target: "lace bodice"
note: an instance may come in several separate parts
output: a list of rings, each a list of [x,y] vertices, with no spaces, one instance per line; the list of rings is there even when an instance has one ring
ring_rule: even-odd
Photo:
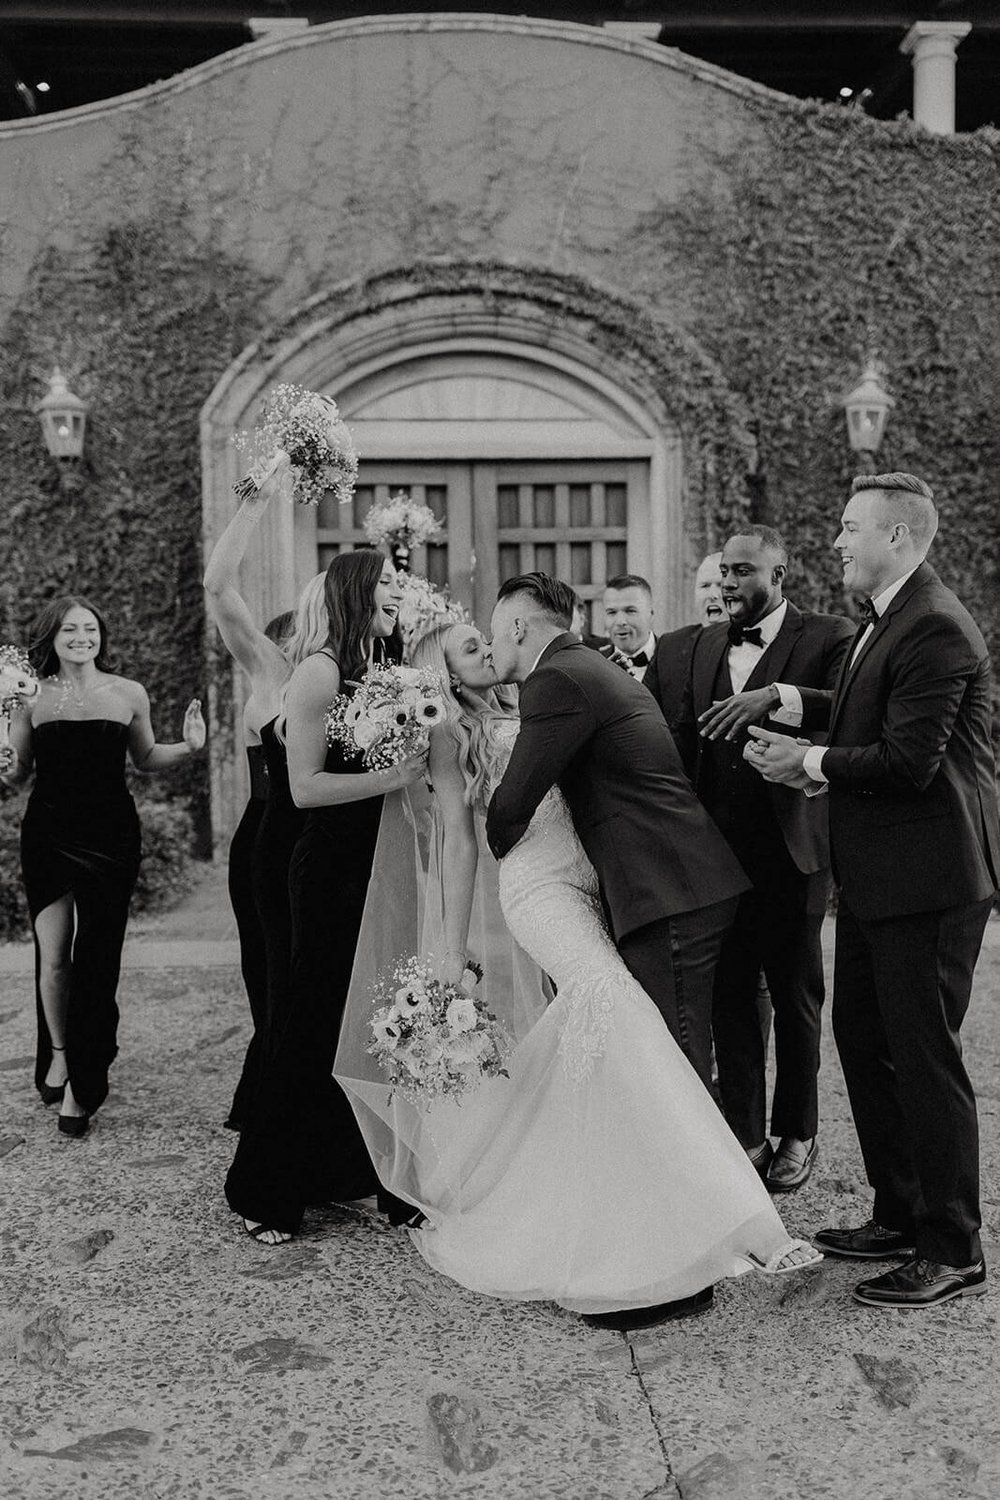
[[[624,977],[627,986],[632,983],[608,933],[601,904],[598,877],[577,836],[566,801],[556,785],[543,797],[523,837],[500,862],[499,893],[504,916],[512,935],[551,978],[567,1011],[559,1047],[567,1070],[579,1082],[589,1076],[605,1045],[616,996]],[[492,732],[499,752],[493,784],[499,784],[517,738],[517,721],[500,721]]]

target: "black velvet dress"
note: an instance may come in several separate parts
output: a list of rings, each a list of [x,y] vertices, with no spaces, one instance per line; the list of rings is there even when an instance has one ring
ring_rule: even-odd
[[[307,1204],[350,1200],[374,1194],[379,1184],[349,1103],[331,1074],[373,860],[383,799],[379,796],[309,812],[291,857],[288,879],[291,920],[291,953],[288,983],[277,987],[266,1058],[225,1187],[232,1211],[274,1229],[296,1233]],[[339,745],[328,750],[324,771],[342,774],[364,771],[360,755],[348,757]]]
[[[250,784],[250,796],[230,844],[228,868],[228,889],[237,927],[240,948],[241,970],[250,1008],[253,1030],[226,1124],[236,1130],[240,1129],[256,1065],[256,1057],[266,1025],[267,1007],[267,981],[264,936],[254,896],[251,867],[253,851],[266,804],[268,776],[263,744],[246,747]]]
[[[123,778],[129,726],[115,721],[96,719],[80,721],[49,721],[33,728],[35,780],[21,828],[22,871],[32,922],[59,898],[72,893],[76,912],[66,1024],[66,1063],[74,1098],[92,1115],[108,1095],[108,1070],[117,1052],[118,1009],[116,995],[130,899],[138,874],[141,852],[139,819]],[[38,946],[35,940],[38,1041],[35,1080],[40,1089],[52,1060],[52,1049],[38,985]]]
[[[294,848],[304,828],[307,813],[294,805],[289,786],[286,748],[276,736],[276,719],[263,726],[261,736],[268,769],[268,797],[252,857],[252,878],[254,895],[264,937],[267,983],[267,1020],[263,1045],[264,1050],[270,1047],[272,1039],[271,1018],[277,1016],[280,1023],[287,1014],[286,993],[290,974],[292,922],[289,894],[288,873]]]

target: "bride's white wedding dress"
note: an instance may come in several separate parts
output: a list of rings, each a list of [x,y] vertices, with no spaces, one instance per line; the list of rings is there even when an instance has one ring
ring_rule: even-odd
[[[552,1300],[573,1311],[595,1313],[688,1297],[719,1279],[752,1270],[749,1254],[764,1264],[788,1243],[788,1235],[755,1171],[649,998],[629,974],[612,943],[603,919],[595,872],[582,848],[561,793],[553,788],[539,807],[524,837],[499,865],[499,900],[511,934],[556,985],[556,997],[527,1030],[508,1061],[509,1079],[488,1080],[466,1099],[437,1104],[425,1115],[422,1128],[433,1141],[433,1153],[420,1141],[418,1164],[410,1157],[410,1181],[395,1180],[428,1214],[429,1225],[410,1234],[429,1265],[472,1290],[504,1298]]]

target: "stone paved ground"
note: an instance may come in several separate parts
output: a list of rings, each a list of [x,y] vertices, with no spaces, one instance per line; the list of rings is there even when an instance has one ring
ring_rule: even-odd
[[[635,1500],[668,1496],[692,1500],[994,1500],[1000,1493],[998,1293],[925,1314],[879,1313],[850,1302],[851,1267],[828,1261],[816,1271],[774,1283],[751,1277],[720,1287],[712,1316],[627,1337],[591,1331],[557,1307],[506,1305],[476,1297],[432,1275],[404,1238],[357,1209],[319,1212],[292,1248],[266,1252],[239,1233],[220,1193],[234,1138],[220,1127],[245,1035],[245,1016],[218,879],[213,876],[174,918],[136,926],[121,990],[123,1024],[111,1098],[83,1142],[62,1139],[31,1087],[32,996],[24,949],[0,951],[0,1495],[4,1500],[273,1499]],[[868,1202],[832,1043],[826,1046],[823,1153],[815,1182],[786,1204],[788,1224],[799,1233],[865,1216]],[[987,1235],[1000,1241],[1000,923],[992,923],[965,1038],[981,1101]]]

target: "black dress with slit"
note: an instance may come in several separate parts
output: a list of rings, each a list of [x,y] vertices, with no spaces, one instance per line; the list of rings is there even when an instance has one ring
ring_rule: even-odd
[[[250,783],[250,796],[230,844],[228,867],[228,889],[239,938],[241,971],[250,1007],[253,1030],[226,1124],[233,1129],[240,1129],[256,1066],[256,1058],[266,1026],[267,1006],[267,979],[264,935],[253,891],[252,856],[267,799],[268,771],[263,745],[249,745],[246,751]]]
[[[305,825],[306,812],[295,805],[290,793],[286,749],[276,732],[277,718],[262,726],[261,737],[268,773],[268,796],[252,854],[251,869],[254,897],[262,928],[265,950],[267,994],[265,1031],[262,1045],[265,1051],[272,1043],[272,1017],[283,1018],[287,1013],[286,993],[290,972],[292,924],[288,880],[288,874],[293,851]]]
[[[291,857],[288,878],[291,921],[291,949],[288,982],[276,990],[267,1053],[226,1184],[226,1197],[234,1212],[274,1229],[296,1233],[307,1205],[370,1196],[379,1185],[349,1102],[331,1074],[373,860],[383,798],[377,796],[308,812]],[[360,755],[349,756],[337,745],[328,750],[323,770],[338,775],[364,771]]]
[[[91,1115],[107,1097],[109,1068],[117,1053],[118,1008],[116,997],[130,899],[139,871],[141,844],[138,816],[124,776],[128,726],[115,720],[51,720],[33,728],[35,779],[21,827],[22,872],[33,927],[40,913],[68,893],[74,898],[76,924],[72,947],[65,1041],[67,1071],[75,1100]],[[38,983],[39,951],[36,937],[35,960],[38,1041],[35,1082],[41,1089],[52,1059],[52,1047]]]

